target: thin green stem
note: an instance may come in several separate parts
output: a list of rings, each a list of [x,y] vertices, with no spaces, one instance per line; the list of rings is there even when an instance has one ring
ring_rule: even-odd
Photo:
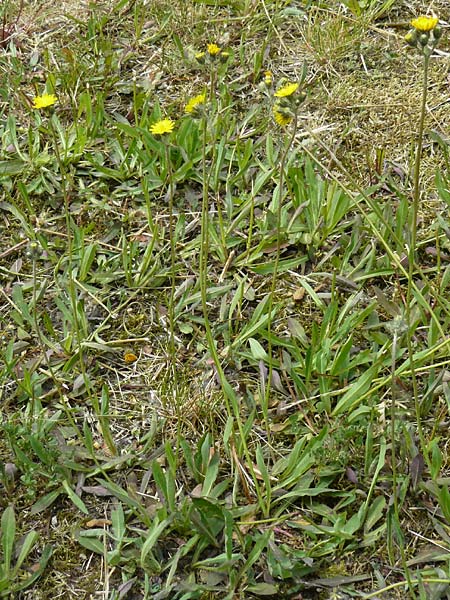
[[[170,276],[171,279],[168,312],[169,326],[169,368],[167,372],[169,376],[168,382],[169,384],[168,389],[171,399],[173,398],[177,415],[177,446],[175,454],[176,460],[178,459],[178,450],[180,445],[182,417],[181,412],[181,403],[179,400],[180,391],[177,364],[177,359],[175,339],[175,301],[176,279],[176,238],[174,208],[174,188],[172,166],[171,164],[169,142],[163,139],[165,164],[167,172],[168,188],[169,220],[170,254],[171,273]]]
[[[413,343],[412,339],[414,326],[412,313],[413,281],[414,277],[416,260],[417,227],[420,197],[420,178],[421,162],[424,130],[426,113],[426,106],[428,86],[429,54],[424,52],[423,87],[421,109],[420,116],[415,161],[414,171],[413,192],[413,199],[411,221],[411,235],[408,256],[408,278],[406,304],[406,320],[408,328],[407,337],[407,345],[410,367],[417,427],[420,441],[421,451],[427,461],[427,452],[421,420],[421,411],[417,378],[415,368]]]
[[[268,414],[273,368],[272,325],[272,315],[276,286],[278,278],[278,273],[281,251],[281,245],[282,241],[281,234],[282,214],[283,194],[284,178],[286,162],[289,151],[291,148],[297,132],[297,116],[295,116],[291,135],[285,137],[285,145],[280,160],[280,170],[277,209],[277,219],[276,223],[277,239],[276,251],[269,295],[268,308],[268,312],[269,318],[267,327],[268,341],[268,374],[263,396],[262,397],[262,408],[266,431],[270,446],[270,430]]]
[[[396,582],[383,588],[377,590],[369,594],[361,596],[366,600],[379,597],[386,592],[404,586],[408,584],[410,592],[412,589],[411,585],[421,584],[419,583],[426,584],[434,583],[439,584],[450,584],[450,579],[434,577],[426,577],[418,579],[412,579],[408,582],[406,581],[402,581]]]
[[[393,493],[394,509],[397,519],[398,517],[398,504],[397,481],[396,448],[396,438],[395,434],[396,424],[396,391],[395,374],[396,368],[397,336],[397,332],[394,332],[392,348],[391,382],[391,457],[392,479]]]
[[[171,367],[172,372],[171,377],[176,378],[176,367],[175,363],[176,359],[175,344],[175,309],[174,305],[175,297],[176,277],[175,273],[176,255],[176,245],[174,221],[173,190],[172,172],[170,158],[169,147],[168,143],[164,140],[165,158],[165,162],[167,171],[168,185],[169,219],[170,257],[171,255],[171,287],[170,291],[168,312],[169,324],[169,347]]]

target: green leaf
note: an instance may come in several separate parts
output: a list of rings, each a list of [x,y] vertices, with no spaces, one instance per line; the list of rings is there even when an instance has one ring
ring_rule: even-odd
[[[100,555],[104,555],[106,550],[104,545],[102,541],[88,537],[84,537],[82,530],[79,535],[77,540],[80,545],[93,552]]]
[[[258,361],[263,360],[267,360],[268,356],[267,353],[263,347],[257,340],[253,338],[249,338],[248,342],[249,341],[251,353],[254,359]]]
[[[39,561],[39,568],[27,579],[14,586],[16,591],[20,591],[29,587],[42,575],[53,552],[53,547],[50,545],[46,545],[42,553],[41,557]]]
[[[82,512],[88,516],[89,512],[81,498],[74,492],[68,482],[65,479],[62,484],[62,485],[68,496],[74,505]]]
[[[97,243],[91,243],[85,248],[83,248],[81,255],[81,260],[79,270],[78,278],[81,282],[86,280],[94,260],[96,256],[97,250]]]
[[[345,412],[353,410],[362,401],[364,394],[366,394],[370,388],[373,381],[378,373],[378,365],[374,365],[365,371],[357,380],[352,382],[348,390],[339,401],[330,416],[337,416]]]
[[[220,547],[217,537],[223,529],[225,525],[225,517],[222,508],[218,505],[204,498],[192,498],[192,507],[190,513],[191,522],[196,526],[197,531],[207,539],[210,544],[216,547]]]
[[[440,489],[438,493],[438,499],[440,507],[443,513],[446,520],[450,525],[450,494],[449,489],[447,485],[443,485]]]
[[[33,530],[29,532],[26,536],[19,553],[14,570],[14,576],[17,575],[21,566],[33,548],[40,536],[39,533]]]
[[[384,496],[378,496],[373,502],[368,510],[364,526],[364,530],[366,533],[369,532],[382,516],[386,506],[386,500]]]
[[[35,503],[33,505],[30,510],[30,515],[35,515],[45,510],[54,503],[63,491],[64,490],[60,487],[57,489],[52,491],[41,498]]]
[[[279,589],[277,585],[266,583],[259,583],[255,584],[246,586],[246,592],[254,594],[258,596],[265,596],[278,595]]]
[[[117,508],[111,511],[111,517],[113,533],[116,541],[119,543],[121,543],[125,535],[126,530],[125,519],[123,508],[121,503],[119,501]]]
[[[8,578],[10,570],[11,562],[13,551],[16,528],[16,520],[13,506],[9,505],[4,511],[1,518],[1,537],[3,556],[3,561],[2,565],[6,579]]]
[[[205,477],[202,488],[202,496],[209,496],[212,488],[216,480],[218,473],[219,469],[220,459],[218,452],[214,452],[211,457],[207,466],[206,470]]]
[[[0,161],[0,176],[6,177],[10,177],[14,176],[19,175],[26,169],[27,163],[21,160],[17,159],[10,160],[6,160]]]
[[[140,560],[141,566],[144,566],[147,555],[149,554],[154,546],[157,542],[165,528],[170,524],[173,519],[173,515],[172,515],[160,522],[157,516],[155,519],[151,527],[146,535],[146,540],[143,545],[141,551]]]

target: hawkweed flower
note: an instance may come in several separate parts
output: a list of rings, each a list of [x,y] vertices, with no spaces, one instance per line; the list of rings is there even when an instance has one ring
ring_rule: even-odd
[[[217,61],[223,63],[227,62],[230,57],[230,53],[226,51],[222,51],[221,47],[214,43],[208,43],[206,47],[206,51],[197,53],[195,54],[195,58],[201,65],[208,61],[211,65]]]
[[[410,24],[413,29],[405,36],[405,40],[410,46],[418,49],[422,54],[430,56],[432,52],[435,48],[442,34],[442,31],[438,24],[440,20],[436,17],[428,16],[419,16],[411,21]]]
[[[171,133],[174,129],[175,123],[172,119],[163,119],[153,124],[150,128],[150,132],[154,135],[162,135]]]
[[[293,117],[285,108],[281,107],[276,103],[273,108],[273,114],[275,122],[281,127],[285,127],[293,121]]]
[[[273,106],[273,116],[275,121],[279,126],[284,127],[293,121],[297,114],[298,108],[305,99],[306,95],[303,91],[299,91],[300,84],[297,82],[282,82],[282,86],[278,88],[274,95],[276,100]]]
[[[206,101],[206,94],[202,93],[190,99],[185,106],[185,113],[190,114],[194,116],[195,114],[200,112],[204,105]]]
[[[274,95],[275,97],[280,98],[290,97],[291,96],[295,93],[299,86],[299,84],[294,82],[290,82],[285,85],[277,90]]]
[[[435,29],[438,24],[439,20],[437,17],[425,16],[419,16],[411,21],[411,26],[417,31],[421,32],[421,33],[425,32],[429,32]]]
[[[221,48],[215,44],[213,43],[208,43],[207,46],[207,51],[209,55],[209,56],[214,57],[220,54],[221,52]]]
[[[52,106],[56,103],[58,99],[56,95],[50,94],[42,94],[44,95],[34,97],[33,102],[33,108],[38,110],[47,108]]]

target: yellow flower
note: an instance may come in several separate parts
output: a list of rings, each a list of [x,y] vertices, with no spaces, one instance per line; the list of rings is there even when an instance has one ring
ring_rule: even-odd
[[[418,32],[428,32],[434,29],[437,25],[439,21],[438,17],[424,16],[420,16],[415,19],[411,21],[411,26],[415,28]]]
[[[33,108],[38,109],[46,108],[51,106],[55,104],[56,103],[58,99],[56,95],[50,94],[44,94],[41,96],[36,96],[33,100]]]
[[[195,59],[201,62],[204,60],[205,56],[205,52],[199,52],[195,54]]]
[[[276,122],[279,126],[284,127],[289,124],[292,120],[292,117],[288,115],[282,113],[278,110],[276,106],[273,108],[273,112],[274,118]]]
[[[218,55],[221,51],[221,48],[216,45],[217,44],[210,43],[208,44],[207,45],[207,51],[209,55],[214,56]]]
[[[161,135],[172,132],[176,123],[170,119],[163,119],[153,124],[150,128],[150,132],[155,135]]]
[[[298,89],[299,85],[298,83],[288,83],[277,91],[274,95],[279,98],[291,96],[294,92]]]
[[[204,104],[206,100],[206,95],[207,94],[203,93],[194,97],[189,100],[185,107],[185,112],[189,114],[191,114],[196,111],[199,107],[199,106]]]
[[[273,78],[272,72],[268,70],[264,72],[264,82],[267,86],[271,85]]]

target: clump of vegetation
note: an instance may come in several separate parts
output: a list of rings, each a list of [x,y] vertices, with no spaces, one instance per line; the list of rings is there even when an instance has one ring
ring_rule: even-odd
[[[1,109],[0,117],[1,243],[0,486],[0,597],[67,598],[244,598],[450,598],[448,458],[446,428],[450,406],[449,369],[449,156],[445,117],[447,40],[441,25],[450,17],[445,3],[426,17],[394,0],[294,5],[278,2],[173,3],[118,0],[113,3],[71,7],[65,15],[3,6]],[[387,116],[403,126],[399,133],[381,125]],[[397,72],[380,91],[389,68]]]

